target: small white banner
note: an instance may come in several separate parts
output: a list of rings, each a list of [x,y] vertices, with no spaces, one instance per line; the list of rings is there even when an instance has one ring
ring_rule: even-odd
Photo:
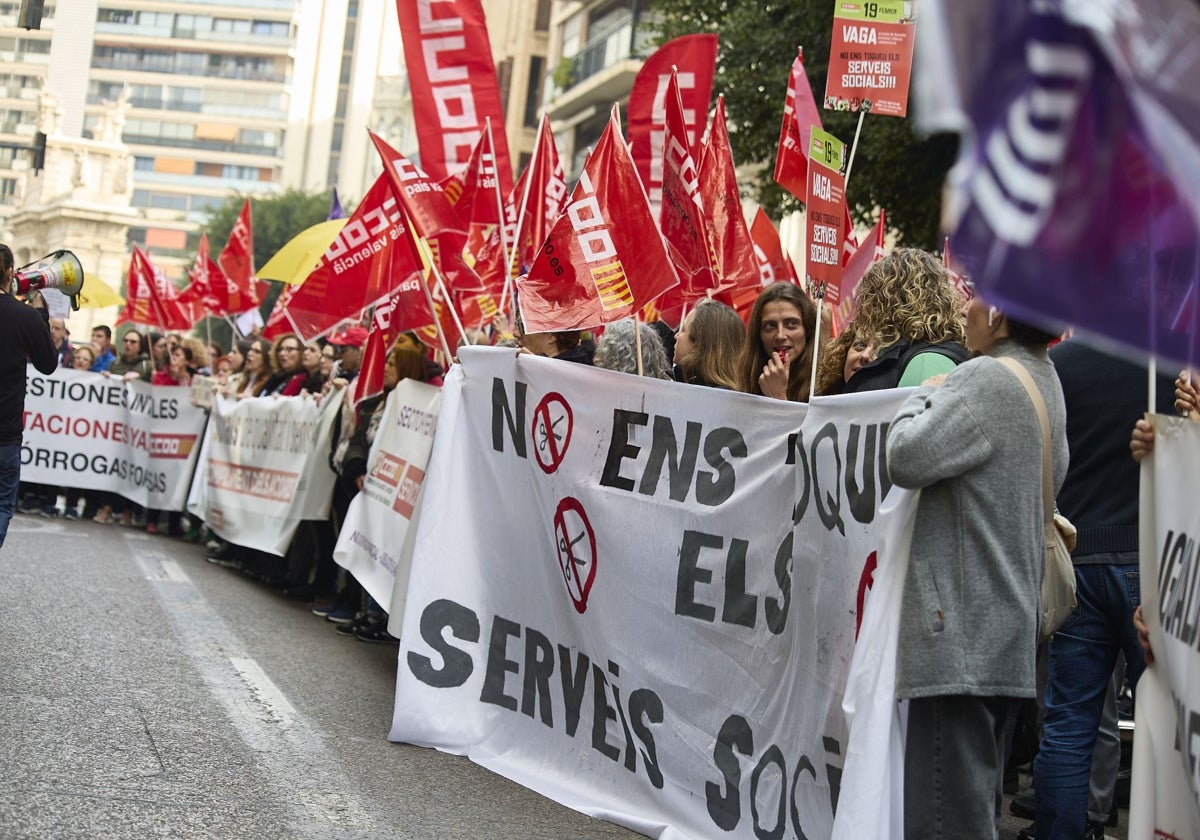
[[[408,583],[391,738],[461,754],[573,808],[661,838],[834,837],[834,807],[864,811],[836,836],[885,837],[895,830],[896,802],[886,798],[901,785],[894,694],[894,640],[882,618],[854,650],[860,615],[897,608],[883,588],[870,596],[872,580],[885,580],[915,496],[890,485],[882,455],[890,421],[907,391],[852,395],[805,405],[630,376],[489,348],[464,348],[445,385]],[[842,707],[853,655],[858,676],[853,735]]]
[[[411,557],[411,545],[408,535],[418,507],[436,428],[440,390],[433,386],[407,379],[400,382],[387,398],[371,448],[363,488],[351,502],[334,551],[334,559],[354,575],[370,596],[396,617],[396,613],[402,611]]]
[[[1200,555],[1196,552],[1200,531],[1200,507],[1197,503],[1197,484],[1200,473],[1200,423],[1184,418],[1154,415],[1155,451],[1141,467],[1140,534],[1140,577],[1143,614],[1150,627],[1155,662],[1146,669],[1137,685],[1136,729],[1129,830],[1129,840],[1182,840],[1200,837],[1200,599]]]
[[[188,507],[224,539],[239,545],[283,556],[300,521],[327,517],[335,478],[329,464],[332,425],[341,403],[336,399],[324,400],[320,406],[308,395],[294,397],[269,397],[234,400],[219,395],[215,400],[199,466],[200,473],[193,485]]]
[[[190,403],[188,388],[156,386],[62,367],[45,376],[29,365],[22,451],[22,481],[89,490],[112,491],[146,508],[182,511],[207,414]]]

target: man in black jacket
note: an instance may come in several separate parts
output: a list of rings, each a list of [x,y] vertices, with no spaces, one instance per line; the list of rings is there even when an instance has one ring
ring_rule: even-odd
[[[34,306],[28,306],[13,297],[14,254],[8,246],[0,243],[0,546],[2,546],[14,511],[20,473],[27,362],[32,362],[38,371],[48,375],[57,367],[57,354],[48,326],[49,313],[39,292],[32,295]]]

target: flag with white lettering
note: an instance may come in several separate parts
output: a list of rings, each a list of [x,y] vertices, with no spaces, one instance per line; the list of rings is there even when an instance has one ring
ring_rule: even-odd
[[[346,224],[324,253],[316,269],[295,290],[286,307],[286,315],[294,330],[304,341],[309,341],[334,329],[343,319],[357,316],[365,308],[386,297],[393,288],[419,276],[422,265],[413,251],[406,224],[388,179],[381,175],[363,198]]]
[[[157,327],[164,330],[190,330],[194,323],[190,316],[190,311],[178,302],[179,290],[166,277],[162,270],[150,262],[149,258],[138,246],[133,245],[126,286],[126,305],[118,317],[118,323],[129,322],[141,325]]]
[[[228,303],[230,312],[243,312],[260,305],[259,283],[254,275],[254,251],[250,199],[247,197],[231,231],[226,244],[219,255],[217,261],[228,280]]]
[[[505,125],[500,93],[483,9],[479,0],[397,0],[396,2],[422,167],[438,181],[463,168],[488,117],[496,127]],[[501,129],[495,139],[495,161],[502,189],[507,193],[513,178],[505,134]]]
[[[448,200],[468,227],[467,252],[476,254],[498,224],[501,218],[502,198],[497,177],[490,124],[480,135],[466,166],[462,171],[447,178],[442,185]]]
[[[191,282],[180,296],[182,302],[199,304],[209,314],[220,316],[230,314],[228,280],[220,266],[211,259],[210,248],[206,233],[202,233],[192,269],[188,273]]]
[[[870,3],[836,3],[835,7],[824,105],[826,109],[905,117],[907,111],[914,42],[914,3],[903,0],[880,0]]]
[[[916,92],[922,131],[967,130],[974,141],[962,144],[946,203],[953,251],[982,295],[1016,317],[1056,331],[1067,324],[1186,365],[1200,357],[1200,312],[1188,303],[1200,283],[1200,113],[1200,59],[1194,47],[1200,38],[1200,8],[1186,0],[1132,0],[1118,5],[931,1],[920,13],[938,21],[944,37],[919,39]]]
[[[669,41],[648,57],[637,74],[630,92],[627,109],[629,145],[636,168],[647,193],[656,219],[662,198],[667,86],[674,70],[677,77],[690,144],[694,146],[700,135],[709,108],[717,58],[718,40],[717,34],[689,34]]]
[[[822,125],[819,112],[803,65],[803,49],[799,48],[789,76],[774,172],[774,180],[803,202],[807,193],[806,181],[811,133],[814,128],[821,129]]]
[[[527,276],[517,281],[526,333],[586,329],[630,316],[680,282],[667,252],[667,246],[652,217],[650,207],[621,132],[615,105],[608,124],[587,162],[564,213],[558,218]]]
[[[724,97],[719,95],[711,127],[701,151],[698,164],[700,190],[703,204],[708,214],[710,243],[719,281],[718,286],[755,287],[759,285],[760,279],[753,243],[743,210],[726,122]]]

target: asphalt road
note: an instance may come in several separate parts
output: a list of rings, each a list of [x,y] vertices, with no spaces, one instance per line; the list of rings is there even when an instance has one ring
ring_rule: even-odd
[[[458,757],[389,741],[397,650],[340,637],[328,622],[235,572],[205,562],[202,548],[120,527],[16,516],[0,559],[0,838],[431,838],[596,838],[638,838],[625,829],[580,815]],[[1012,840],[1025,822],[1006,815],[1000,838]],[[1125,838],[1124,828],[1107,830],[1109,838]]]

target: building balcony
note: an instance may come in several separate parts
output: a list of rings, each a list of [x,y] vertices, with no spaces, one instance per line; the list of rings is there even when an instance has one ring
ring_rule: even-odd
[[[545,105],[549,116],[554,123],[572,122],[572,117],[597,105],[606,109],[613,103],[626,99],[636,76],[652,46],[651,35],[632,15],[603,33],[589,40],[574,57],[562,60],[559,65],[548,77]]]

